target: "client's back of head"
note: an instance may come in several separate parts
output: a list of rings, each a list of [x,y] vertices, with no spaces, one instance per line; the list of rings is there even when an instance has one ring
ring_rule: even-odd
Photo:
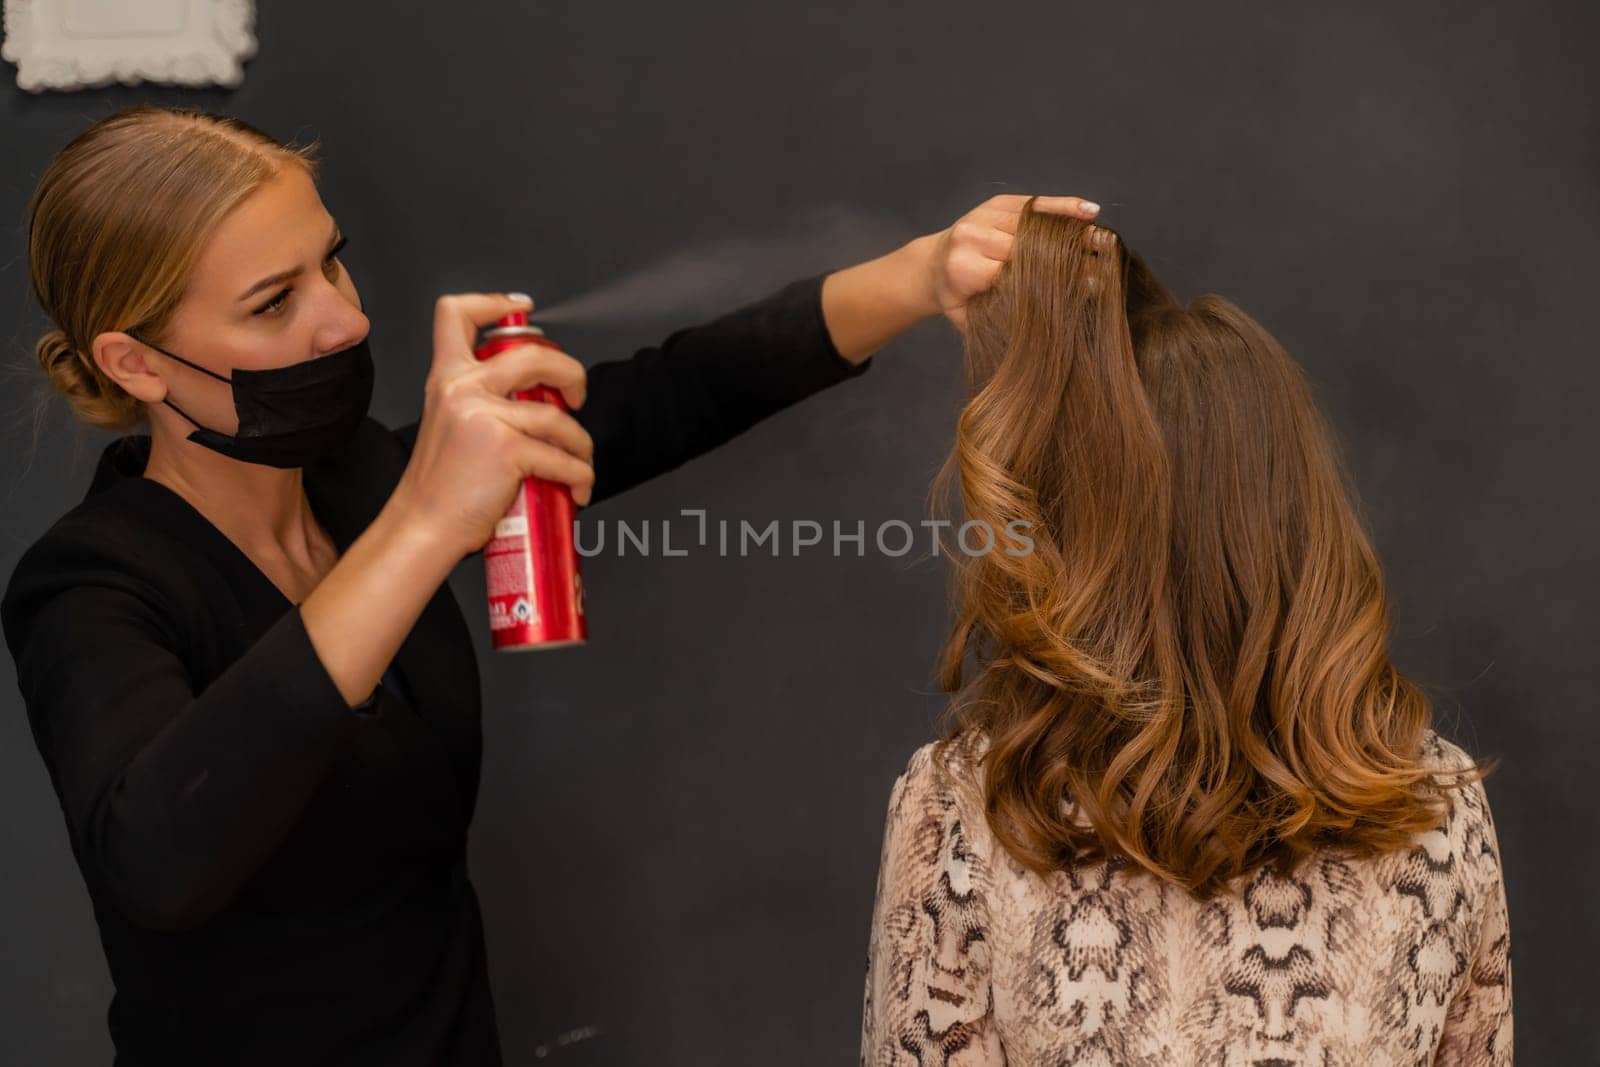
[[[948,737],[983,735],[986,802],[995,836],[1025,866],[1046,872],[1070,856],[1119,855],[1203,897],[1265,864],[1285,869],[1318,849],[1334,847],[1359,856],[1397,847],[1440,820],[1436,778],[1422,763],[1431,710],[1425,694],[1396,670],[1386,650],[1387,608],[1380,568],[1344,484],[1334,447],[1300,370],[1266,330],[1222,296],[1180,302],[1113,231],[1075,219],[1027,211],[1013,253],[994,288],[969,305],[966,346],[971,399],[960,416],[956,446],[940,480],[943,496],[958,482],[965,516],[998,527],[1026,522],[1033,550],[959,556],[956,625],[943,657],[942,681],[959,694]]]
[[[1386,648],[1387,608],[1379,566],[1344,485],[1331,441],[1298,368],[1258,323],[1217,295],[1180,303],[1112,231],[1074,219],[1024,211],[1015,247],[993,288],[966,306],[966,349],[971,391],[936,496],[990,531],[981,553],[957,535],[955,626],[943,653],[942,684],[956,695],[943,740],[919,748],[891,792],[875,903],[863,1016],[862,1062],[876,1065],[1040,1063],[1415,1063],[1511,1061],[1510,971],[1504,886],[1480,768],[1431,731],[1429,700],[1394,668]]]

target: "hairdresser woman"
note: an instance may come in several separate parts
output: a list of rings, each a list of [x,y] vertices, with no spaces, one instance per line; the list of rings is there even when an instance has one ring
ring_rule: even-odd
[[[394,434],[365,416],[374,374],[357,287],[336,256],[344,239],[319,197],[309,155],[232,118],[140,107],[98,121],[57,154],[29,208],[29,258],[37,298],[57,327],[38,344],[39,363],[83,419],[114,431],[149,426],[106,447],[86,498],[33,543],[14,570],[0,612],[36,741],[58,795],[116,987],[108,1019],[120,1066],[500,1064],[479,910],[464,862],[481,761],[480,692],[469,631],[444,579],[487,539],[525,475],[559,480],[587,505],[678,466],[807,395],[864,372],[870,354],[913,323],[942,311],[955,317],[1006,257],[1023,197],[990,200],[952,227],[863,265],[807,280],[624,359],[594,366],[530,345],[479,364],[470,351],[475,329],[527,303],[499,294],[451,295],[437,303],[421,423]],[[504,398],[538,382],[559,388],[577,414]],[[1093,208],[1063,197],[1043,206],[1088,217]]]

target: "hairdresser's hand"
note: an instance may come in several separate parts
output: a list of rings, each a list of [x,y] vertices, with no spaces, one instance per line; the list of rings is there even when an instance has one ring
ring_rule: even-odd
[[[965,329],[967,301],[992,286],[1003,264],[1010,256],[1024,205],[1031,197],[1019,194],[997,195],[968,212],[947,229],[926,239],[929,243],[928,283],[934,303],[959,329]],[[1033,200],[1035,210],[1069,215],[1088,220],[1098,216],[1099,205],[1074,196],[1039,196]]]
[[[828,274],[821,289],[823,315],[836,350],[845,359],[857,365],[911,326],[942,313],[965,331],[966,305],[972,297],[992,286],[1012,249],[1024,205],[1030,198],[1023,195],[999,195],[981,204],[943,231],[922,236],[883,256]],[[1099,206],[1077,197],[1035,197],[1035,209],[1089,219],[1097,217]]]
[[[471,351],[476,330],[515,310],[527,310],[532,304],[497,294],[457,294],[440,297],[435,307],[433,362],[426,382],[423,414],[411,458],[390,501],[403,515],[462,556],[483,547],[526,476],[535,475],[570,486],[576,503],[587,504],[594,480],[593,441],[580,424],[555,404],[511,399],[509,393],[541,384],[557,389],[569,408],[581,407],[585,400],[586,370],[576,359],[546,346],[525,345],[503,351],[482,362]]]

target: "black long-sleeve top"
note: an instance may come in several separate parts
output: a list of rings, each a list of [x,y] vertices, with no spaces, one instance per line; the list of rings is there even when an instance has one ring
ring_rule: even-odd
[[[25,551],[0,602],[0,616],[38,748],[49,771],[89,895],[115,987],[107,1016],[119,1067],[377,1065],[492,1065],[501,1061],[478,903],[466,869],[466,842],[480,778],[480,688],[469,628],[447,584],[434,594],[368,703],[350,709],[312,648],[300,612],[244,554],[182,497],[143,475],[150,438],[130,435],[106,447],[86,497]],[[589,368],[587,404],[575,414],[596,442],[594,503],[680,465],[816,391],[865,371],[837,353],[822,318],[819,275],[622,359]],[[373,521],[402,473],[416,426],[391,431],[368,418],[348,444],[303,470],[311,508],[342,551]]]

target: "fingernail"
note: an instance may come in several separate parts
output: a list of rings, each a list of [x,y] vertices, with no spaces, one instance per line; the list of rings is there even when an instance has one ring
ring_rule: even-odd
[[[1094,202],[1085,200],[1080,204],[1084,209],[1093,212],[1097,212],[1101,206]]]
[[[507,298],[515,302],[526,303],[531,305],[533,301],[531,296],[525,293],[519,292],[511,292],[506,294]]]

